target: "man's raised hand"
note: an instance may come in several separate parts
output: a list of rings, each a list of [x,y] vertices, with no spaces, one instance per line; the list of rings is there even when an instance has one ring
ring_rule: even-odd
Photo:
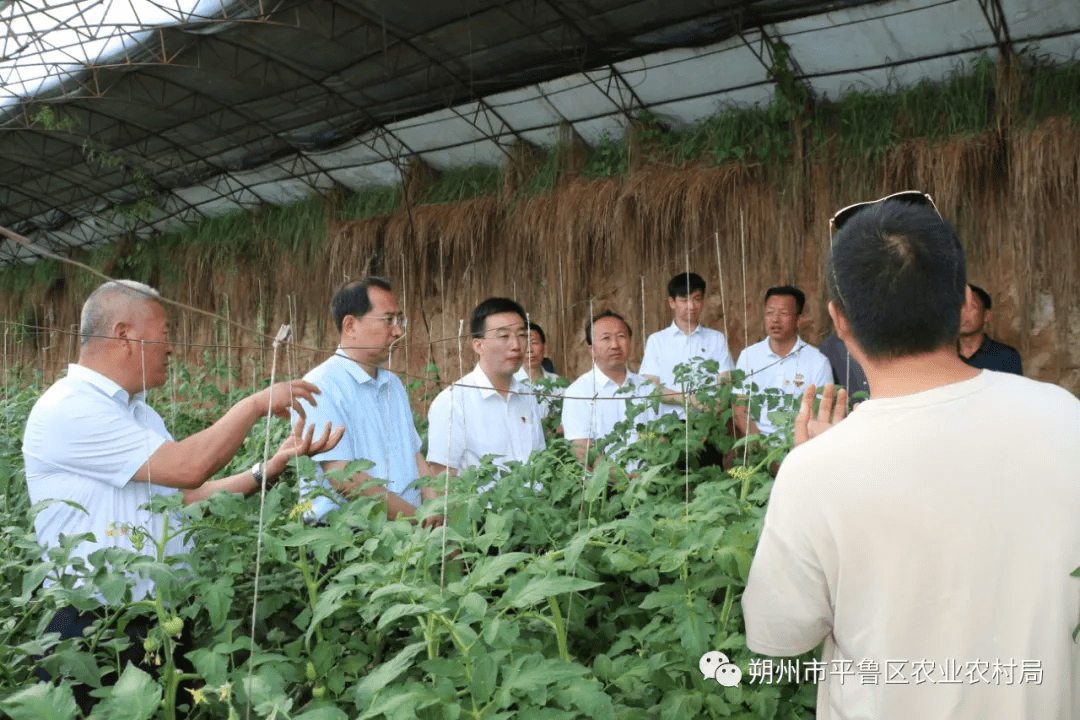
[[[305,420],[302,413],[291,432],[268,463],[268,475],[275,477],[284,471],[289,461],[292,457],[316,455],[333,449],[341,439],[345,431],[344,425],[332,431],[331,423],[327,422],[323,433],[318,439],[314,439],[315,426],[312,425],[305,430]]]
[[[277,383],[270,387],[266,388],[251,396],[261,415],[265,415],[268,411],[274,415],[287,419],[290,417],[289,408],[296,409],[303,417],[303,410],[299,400],[303,399],[313,406],[317,404],[314,396],[321,391],[313,384],[303,380],[297,379]]]
[[[847,389],[841,388],[837,393],[836,386],[830,383],[825,385],[816,418],[813,412],[813,408],[817,387],[811,383],[804,391],[800,408],[794,422],[794,445],[797,446],[823,433],[846,417],[848,398]]]

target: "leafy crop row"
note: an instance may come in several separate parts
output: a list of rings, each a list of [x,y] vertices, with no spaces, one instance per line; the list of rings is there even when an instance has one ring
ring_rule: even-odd
[[[166,501],[172,532],[187,532],[196,547],[191,556],[155,559],[110,549],[66,573],[66,550],[51,550],[45,559],[35,541],[19,450],[22,425],[39,389],[32,383],[1,398],[0,482],[6,491],[0,500],[3,617],[0,631],[0,708],[17,720],[78,717],[72,685],[99,686],[105,673],[117,673],[120,682],[94,692],[102,698],[92,716],[120,720],[165,717],[189,710],[191,717],[326,720],[349,718],[655,718],[660,717],[811,718],[815,686],[751,683],[740,601],[772,480],[763,469],[771,459],[752,449],[733,471],[681,465],[681,448],[698,446],[706,435],[724,450],[735,444],[726,431],[730,413],[701,412],[686,430],[671,416],[630,449],[647,468],[632,480],[604,459],[586,473],[565,441],[556,438],[532,463],[514,468],[494,490],[481,496],[473,490],[493,472],[490,467],[465,472],[450,495],[446,534],[387,519],[376,499],[362,496],[321,526],[304,521],[304,507],[289,476],[267,492],[256,590],[256,546],[260,542],[258,497],[217,496],[187,508]],[[202,428],[235,399],[218,389],[221,378],[212,368],[181,372],[167,395],[153,399],[175,436]],[[44,626],[57,608],[68,605],[101,613],[81,644],[44,636]],[[149,670],[117,666],[127,624],[140,617],[156,621],[144,644],[152,661]],[[745,672],[741,686],[724,688],[698,671],[698,658],[711,649],[724,651]],[[132,603],[125,569],[155,578],[157,597]],[[250,466],[263,446],[255,432],[228,472]],[[727,390],[712,388],[699,394],[707,407],[728,407]],[[49,650],[44,664],[57,683],[35,683],[35,658]],[[173,664],[174,645],[181,634],[187,640],[182,656],[191,664]]]

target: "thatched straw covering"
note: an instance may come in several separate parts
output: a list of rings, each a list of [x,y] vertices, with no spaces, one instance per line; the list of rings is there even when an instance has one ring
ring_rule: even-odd
[[[588,181],[577,176],[573,139],[559,157],[563,178],[546,194],[525,197],[517,191],[542,160],[530,147],[516,148],[502,189],[493,195],[445,205],[416,205],[411,201],[422,189],[407,189],[401,209],[388,217],[352,222],[311,222],[311,230],[292,240],[295,251],[288,255],[267,247],[265,255],[233,257],[206,245],[172,249],[179,273],[149,279],[171,297],[218,312],[269,334],[282,322],[295,322],[298,342],[330,350],[337,341],[325,309],[335,286],[368,270],[388,276],[402,289],[401,302],[410,315],[408,372],[416,374],[433,359],[444,382],[475,362],[467,341],[458,355],[457,327],[479,300],[491,295],[515,296],[548,331],[550,350],[560,372],[573,376],[588,365],[581,329],[589,310],[615,309],[632,322],[638,358],[644,337],[671,322],[664,289],[669,277],[689,267],[710,282],[705,322],[728,332],[733,351],[761,337],[760,298],[770,285],[795,282],[811,297],[802,336],[815,343],[828,331],[821,280],[830,214],[843,205],[905,189],[922,189],[932,194],[943,214],[958,227],[969,251],[969,277],[995,296],[995,337],[1021,348],[1028,374],[1080,391],[1080,320],[1074,284],[1080,265],[1080,129],[1068,120],[1052,119],[1041,124],[939,142],[909,141],[872,159],[840,161],[828,143],[786,166],[733,164],[676,169],[664,163],[641,164],[626,176]],[[19,334],[19,347],[47,369],[72,358],[75,344],[48,335],[76,324],[78,305],[93,282],[67,269],[64,282],[0,295],[0,313],[46,330]],[[267,346],[267,341],[193,315],[180,317],[176,337],[180,342]],[[292,354],[299,373],[320,358],[315,351]],[[119,244],[112,271],[123,275],[125,246]],[[424,183],[424,167],[410,170],[410,183]],[[404,352],[394,357],[395,369],[404,370]],[[238,367],[260,366],[262,353]],[[188,359],[201,358],[202,348],[188,348]]]

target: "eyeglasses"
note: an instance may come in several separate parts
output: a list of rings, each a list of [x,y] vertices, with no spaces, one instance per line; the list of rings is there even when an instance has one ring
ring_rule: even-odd
[[[403,313],[398,313],[398,314],[379,316],[372,316],[372,319],[382,323],[387,327],[395,326],[400,328],[404,331],[407,327],[407,316]]]
[[[830,220],[830,228],[831,234],[838,233],[846,223],[859,212],[866,207],[888,201],[895,200],[909,204],[931,206],[940,218],[940,213],[930,195],[920,191],[909,190],[892,194],[877,200],[849,205],[838,211]]]
[[[483,335],[481,339],[495,342],[499,344],[508,344],[512,339],[516,339],[525,345],[530,345],[530,340],[529,335],[523,330],[513,333],[507,330],[499,329],[490,334]]]

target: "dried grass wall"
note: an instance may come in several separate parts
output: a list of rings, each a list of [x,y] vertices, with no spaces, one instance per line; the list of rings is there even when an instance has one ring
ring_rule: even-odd
[[[331,202],[286,252],[276,245],[237,256],[200,244],[166,249],[172,269],[145,277],[170,297],[219,314],[269,335],[279,323],[292,322],[298,344],[318,349],[294,349],[283,362],[288,375],[305,372],[337,344],[326,306],[335,286],[368,270],[392,277],[410,319],[409,344],[391,360],[395,370],[418,374],[433,359],[445,383],[475,362],[466,340],[459,360],[458,326],[477,302],[490,295],[514,296],[549,333],[549,350],[560,372],[574,377],[589,365],[581,329],[590,309],[616,309],[634,325],[636,359],[641,357],[644,335],[671,323],[665,295],[666,280],[688,267],[704,276],[710,285],[704,322],[727,332],[734,352],[762,337],[761,298],[767,286],[792,282],[804,288],[809,299],[803,337],[815,343],[828,331],[822,280],[829,216],[841,206],[905,189],[925,189],[959,230],[968,250],[970,280],[990,290],[996,304],[992,336],[1021,348],[1027,374],[1080,392],[1080,313],[1075,280],[1080,269],[1080,127],[1066,118],[929,145],[925,140],[907,142],[867,160],[841,159],[828,143],[787,164],[672,167],[664,163],[630,163],[637,169],[624,176],[589,181],[565,174],[551,192],[535,196],[487,196],[449,204],[402,205],[396,213],[362,221],[336,222]],[[20,354],[50,375],[76,356],[75,329],[79,305],[98,280],[67,266],[60,279],[17,292],[0,290],[0,317],[23,324],[4,326],[5,362]],[[208,353],[241,368],[246,379],[263,375],[269,357],[265,338],[189,312],[176,313],[177,356],[196,361]],[[139,250],[119,242],[101,268],[122,277],[128,257]]]

